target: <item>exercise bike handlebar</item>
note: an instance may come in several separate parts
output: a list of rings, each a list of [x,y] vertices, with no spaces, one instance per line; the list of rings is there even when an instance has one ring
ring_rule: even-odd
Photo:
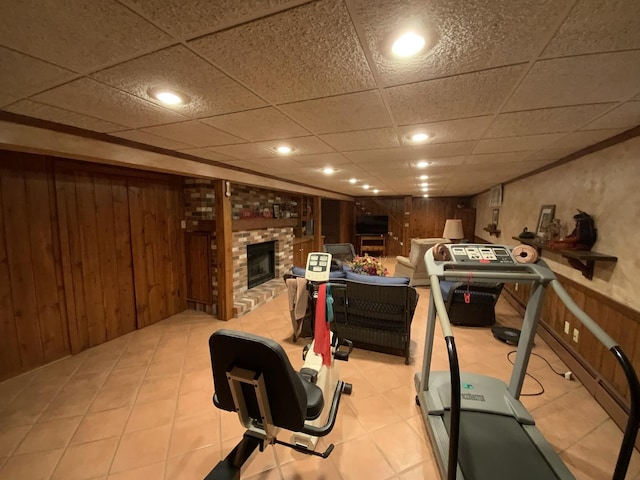
[[[325,436],[330,433],[334,426],[336,419],[341,396],[344,386],[344,381],[338,381],[333,395],[327,420],[324,426],[318,427],[305,424],[301,431],[307,434],[318,437]]]

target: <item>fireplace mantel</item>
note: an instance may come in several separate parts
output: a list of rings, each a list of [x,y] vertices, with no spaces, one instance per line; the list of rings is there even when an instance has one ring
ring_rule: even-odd
[[[278,219],[270,218],[250,218],[248,219],[240,219],[232,221],[232,231],[236,232],[238,231],[259,230],[271,228],[278,228],[293,227],[297,225],[299,219],[295,218]]]

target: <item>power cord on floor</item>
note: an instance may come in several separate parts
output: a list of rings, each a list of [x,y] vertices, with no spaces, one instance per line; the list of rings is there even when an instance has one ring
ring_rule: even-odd
[[[558,371],[554,369],[550,362],[546,358],[536,353],[532,352],[529,354],[541,358],[547,364],[553,373],[564,378],[568,380],[573,380],[573,375],[571,371],[568,371],[563,373]],[[540,381],[535,377],[527,372],[525,376],[528,376],[538,384],[540,388],[540,391],[535,393],[521,393],[521,396],[537,396],[542,395],[545,391],[544,387]],[[514,363],[511,359],[511,355],[517,352],[517,350],[513,350],[507,353],[507,359],[513,366]]]

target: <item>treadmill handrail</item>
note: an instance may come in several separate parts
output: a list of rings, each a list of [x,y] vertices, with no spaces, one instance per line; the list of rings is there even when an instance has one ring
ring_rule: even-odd
[[[567,308],[615,357],[623,370],[628,384],[630,395],[630,405],[628,417],[613,477],[614,480],[621,480],[625,478],[637,435],[640,421],[640,383],[632,364],[617,342],[610,336],[590,317],[575,303],[556,278],[550,282],[557,295]]]

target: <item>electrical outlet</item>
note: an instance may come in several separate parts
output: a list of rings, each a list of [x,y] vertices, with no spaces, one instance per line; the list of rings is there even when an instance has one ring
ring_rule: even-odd
[[[181,227],[182,229],[186,229],[186,222],[185,220],[181,220]]]
[[[518,283],[515,283],[515,291],[518,291],[519,285]]]
[[[576,343],[578,343],[579,339],[579,330],[575,328],[574,327],[573,334],[573,341]]]
[[[565,334],[569,334],[570,332],[570,323],[567,321],[565,321],[564,326],[564,332]]]

